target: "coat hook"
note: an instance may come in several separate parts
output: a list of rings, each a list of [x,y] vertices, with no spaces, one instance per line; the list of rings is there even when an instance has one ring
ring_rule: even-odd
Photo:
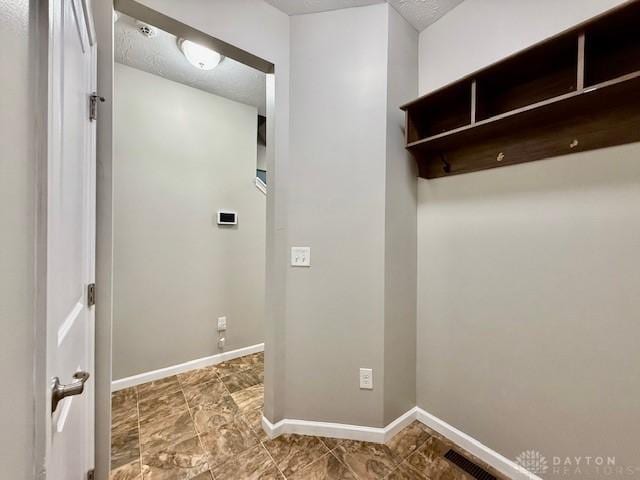
[[[441,153],[440,156],[440,158],[443,164],[443,169],[445,173],[450,173],[451,169],[451,165],[448,162],[445,155]]]
[[[505,154],[503,152],[499,152],[496,159],[499,163],[500,162],[505,158]]]
[[[572,149],[576,148],[579,144],[579,143],[578,139],[573,139],[573,140],[569,145],[570,148]]]

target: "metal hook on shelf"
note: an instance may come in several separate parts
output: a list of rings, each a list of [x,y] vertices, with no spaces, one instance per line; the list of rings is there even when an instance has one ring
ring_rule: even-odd
[[[443,169],[445,173],[450,173],[451,171],[451,166],[447,160],[446,155],[442,153],[440,153],[440,158],[443,165]]]

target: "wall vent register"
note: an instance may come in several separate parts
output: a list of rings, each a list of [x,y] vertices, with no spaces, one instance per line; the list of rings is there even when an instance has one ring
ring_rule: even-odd
[[[444,457],[459,468],[478,480],[497,480],[495,476],[491,474],[478,465],[452,449],[449,449],[444,456]]]

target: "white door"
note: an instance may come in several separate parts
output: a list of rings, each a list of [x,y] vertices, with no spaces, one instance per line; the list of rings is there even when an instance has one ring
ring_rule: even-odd
[[[90,120],[90,96],[95,91],[96,73],[96,51],[89,0],[49,0],[49,104],[47,186],[47,243],[46,276],[47,378],[51,395],[50,421],[46,433],[46,480],[84,480],[94,464],[94,308],[89,306],[88,285],[94,282],[95,247],[95,121]],[[52,384],[55,377],[70,389],[53,411],[55,400]],[[84,378],[77,372],[85,372],[90,375],[82,387]]]

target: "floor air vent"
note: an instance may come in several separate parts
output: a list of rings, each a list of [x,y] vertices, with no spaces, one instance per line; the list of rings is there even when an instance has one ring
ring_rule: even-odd
[[[444,456],[444,457],[467,473],[478,480],[497,480],[495,476],[491,474],[476,464],[472,462],[465,457],[450,448]]]

